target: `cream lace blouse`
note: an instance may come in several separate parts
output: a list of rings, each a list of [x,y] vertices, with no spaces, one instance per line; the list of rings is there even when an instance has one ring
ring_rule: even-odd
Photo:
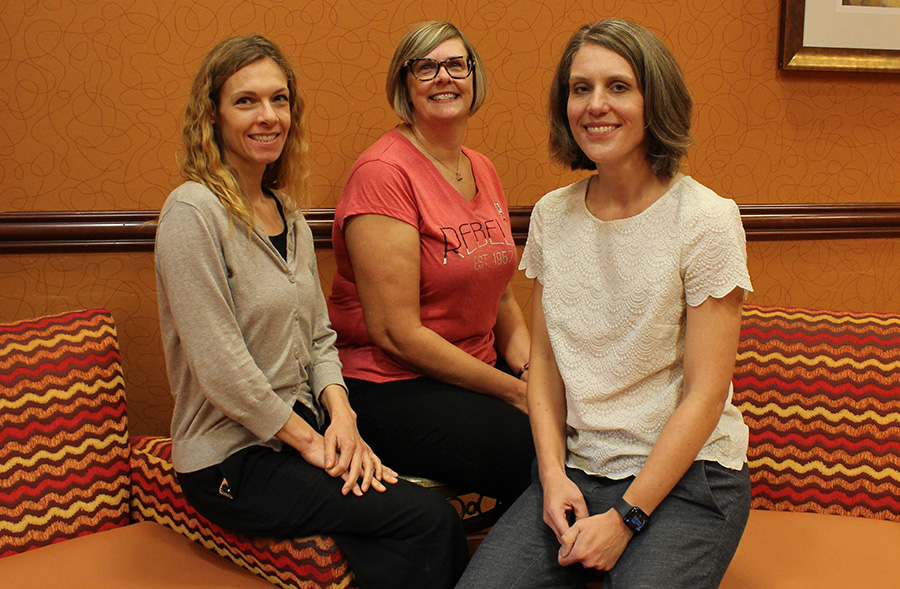
[[[750,292],[752,288],[747,270],[745,237],[737,205],[685,176],[649,208],[634,217],[606,222],[593,217],[584,205],[588,179],[546,194],[534,208],[520,268],[543,285],[543,308],[553,349],[566,388],[568,436],[568,465],[592,474],[618,479],[637,474],[682,395],[683,354],[685,337],[686,305],[697,306],[710,296],[720,298],[738,287]],[[737,408],[731,404],[731,393],[718,425],[697,457],[734,469],[740,469],[746,459],[748,431]]]

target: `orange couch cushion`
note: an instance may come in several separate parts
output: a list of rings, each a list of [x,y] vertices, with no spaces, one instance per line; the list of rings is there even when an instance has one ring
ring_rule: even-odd
[[[900,547],[900,523],[866,518],[829,515],[824,514],[752,510],[747,526],[736,554],[719,589],[759,589],[892,588],[900,586],[900,573],[897,566],[898,547]]]
[[[98,589],[133,589],[187,587],[246,588],[271,589],[272,585],[169,529],[152,522],[143,522],[63,542],[0,560],[0,584],[21,589],[45,589],[51,587]]]
[[[124,387],[113,320],[105,309],[68,313],[0,326],[0,558],[66,539],[121,526],[129,523],[129,450],[126,425]]]

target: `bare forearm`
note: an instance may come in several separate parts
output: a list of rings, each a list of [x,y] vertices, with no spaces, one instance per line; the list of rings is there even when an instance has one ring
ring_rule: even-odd
[[[530,349],[530,335],[521,309],[517,303],[510,287],[507,288],[499,302],[497,320],[494,328],[495,348],[515,373],[519,373],[529,361]]]
[[[698,398],[685,400],[676,410],[668,421],[641,470],[625,494],[626,501],[641,508],[645,513],[650,514],[672,490],[694,461],[717,424],[722,413],[722,404],[710,403]]]
[[[541,304],[542,286],[539,281],[535,281],[532,315],[533,332],[530,350],[531,368],[528,383],[527,398],[529,414],[541,478],[546,483],[549,477],[565,475],[566,447],[566,423],[567,411],[564,382],[560,374],[551,345]]]
[[[332,420],[347,417],[356,420],[356,415],[351,406],[345,389],[339,385],[333,384],[325,387],[322,392],[319,398],[320,403],[324,406]]]
[[[626,501],[641,508],[648,514],[665,498],[694,461],[720,419],[727,399],[738,345],[743,290],[737,288],[721,299],[710,298],[697,307],[688,307],[685,345],[682,401],[668,420],[643,467],[625,495]]]
[[[403,330],[403,336],[396,338],[390,338],[390,345],[382,348],[396,360],[422,375],[504,400],[508,402],[524,397],[525,386],[524,382],[475,358],[424,326],[420,326],[411,330]]]
[[[306,458],[313,451],[314,447],[317,443],[321,443],[322,438],[305,420],[292,411],[288,420],[285,424],[276,434],[276,438],[294,448]]]
[[[556,476],[565,472],[566,453],[566,408],[564,394],[548,385],[539,368],[533,372],[529,380],[527,396],[529,415],[541,479],[545,480],[548,476]]]

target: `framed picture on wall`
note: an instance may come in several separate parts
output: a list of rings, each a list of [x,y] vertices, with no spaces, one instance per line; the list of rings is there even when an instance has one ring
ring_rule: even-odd
[[[782,37],[779,65],[784,70],[816,70],[890,72],[900,72],[900,0],[783,0]]]

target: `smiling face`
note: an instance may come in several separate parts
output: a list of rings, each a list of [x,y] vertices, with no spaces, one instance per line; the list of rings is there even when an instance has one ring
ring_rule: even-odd
[[[473,101],[473,84],[474,72],[465,78],[457,79],[451,78],[443,66],[434,79],[427,81],[419,81],[407,71],[406,84],[415,114],[417,125],[429,125],[461,120],[463,121],[468,117]],[[462,40],[458,38],[452,38],[443,42],[423,57],[432,59],[440,62],[454,57],[469,58],[468,53]]]
[[[575,55],[570,69],[567,112],[570,129],[575,140],[586,156],[600,168],[611,164],[624,165],[646,164],[644,101],[632,68],[626,60],[616,53],[597,44],[587,43]]]
[[[227,79],[220,92],[218,110],[215,119],[224,160],[238,173],[238,179],[261,177],[267,164],[274,163],[281,155],[291,124],[291,112],[287,80],[281,69],[272,59],[265,58],[250,64],[239,70]]]

